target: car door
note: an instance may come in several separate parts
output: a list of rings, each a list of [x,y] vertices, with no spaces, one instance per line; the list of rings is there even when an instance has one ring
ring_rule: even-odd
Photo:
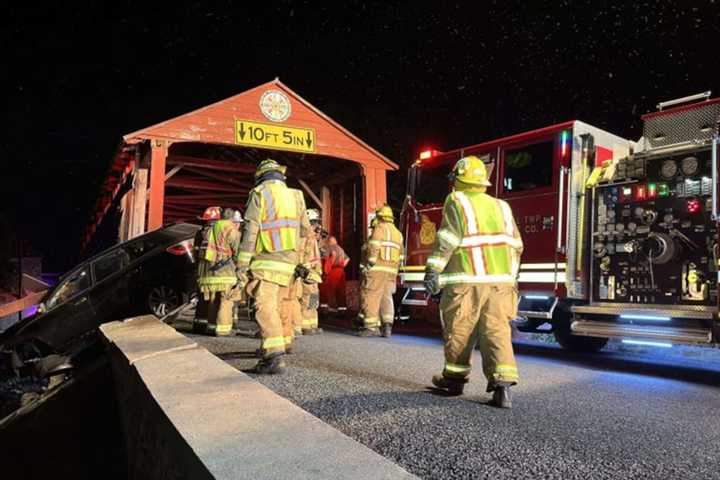
[[[560,139],[566,137],[567,133],[555,132],[501,147],[502,162],[499,174],[499,197],[507,201],[512,209],[525,246],[522,260],[523,264],[520,275],[521,289],[523,285],[544,290],[553,290],[557,283],[565,282],[554,268],[557,261],[564,262],[563,252],[558,252],[559,229],[563,229],[563,210],[558,207],[566,182],[565,176],[567,171],[563,165],[569,149]]]
[[[120,320],[131,314],[132,307],[129,292],[129,282],[127,268],[130,262],[130,256],[124,248],[120,247],[106,253],[92,262],[92,271],[95,284],[91,294],[92,303],[96,313],[96,323],[99,324],[115,320]]]

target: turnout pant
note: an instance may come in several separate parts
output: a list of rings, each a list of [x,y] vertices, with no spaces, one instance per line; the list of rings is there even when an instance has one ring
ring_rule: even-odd
[[[394,312],[393,295],[396,289],[396,274],[388,272],[370,271],[365,274],[361,292],[361,316],[365,328],[377,328],[383,323],[387,323],[392,324],[394,319]]]
[[[228,335],[231,333],[233,325],[233,309],[235,293],[231,290],[212,292],[208,304],[208,332],[219,336]]]
[[[443,290],[440,305],[440,311],[443,328],[445,363],[443,375],[449,378],[466,378],[471,372],[471,359],[474,346],[478,344],[481,352],[483,372],[488,382],[488,391],[492,390],[497,382],[518,383],[518,374],[512,346],[510,321],[515,316],[517,307],[517,292],[514,285],[506,284],[461,284],[446,286]]]
[[[318,284],[310,284],[302,283],[302,290],[301,305],[302,327],[304,329],[318,328],[318,313],[317,309],[319,305],[319,289]]]
[[[265,355],[285,351],[285,337],[280,312],[280,292],[281,286],[274,283],[259,279],[254,279],[247,284],[246,291],[248,295],[254,300],[255,310],[255,318],[259,326],[262,341],[261,348],[265,350]]]
[[[302,327],[302,318],[300,301],[302,293],[301,281],[296,279],[288,287],[280,287],[279,293],[280,297],[280,314],[286,346],[292,344],[294,333],[301,333]]]

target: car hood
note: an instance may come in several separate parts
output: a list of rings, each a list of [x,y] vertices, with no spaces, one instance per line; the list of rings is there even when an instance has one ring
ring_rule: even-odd
[[[2,332],[0,334],[0,348],[13,338],[26,327],[35,323],[42,320],[44,314],[38,312],[19,321],[13,324]]]

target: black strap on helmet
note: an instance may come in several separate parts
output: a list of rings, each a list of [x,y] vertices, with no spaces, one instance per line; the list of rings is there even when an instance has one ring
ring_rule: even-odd
[[[277,171],[270,171],[263,174],[257,178],[255,184],[258,185],[265,181],[270,180],[279,180],[284,182],[286,179],[285,175]]]

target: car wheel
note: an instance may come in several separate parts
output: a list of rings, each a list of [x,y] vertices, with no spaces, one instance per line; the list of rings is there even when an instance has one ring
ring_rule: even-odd
[[[152,314],[159,318],[163,318],[181,306],[181,295],[173,288],[162,285],[151,289],[148,295],[148,305]]]

